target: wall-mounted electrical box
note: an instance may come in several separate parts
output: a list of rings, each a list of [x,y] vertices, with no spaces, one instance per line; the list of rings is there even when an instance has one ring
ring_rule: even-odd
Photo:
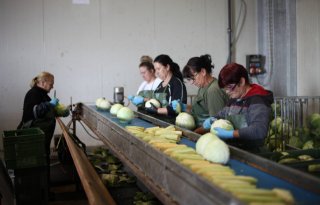
[[[261,55],[247,55],[246,58],[246,65],[248,72],[251,76],[262,74],[266,72],[264,68],[265,60],[265,56]]]

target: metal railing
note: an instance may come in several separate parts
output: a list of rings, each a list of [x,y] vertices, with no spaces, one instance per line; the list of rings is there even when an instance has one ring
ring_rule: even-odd
[[[299,149],[303,147],[298,146],[294,146],[290,145],[294,139],[301,142],[295,144],[303,144],[308,137],[307,135],[308,123],[308,118],[311,114],[316,113],[320,113],[320,96],[291,96],[289,97],[275,97],[273,107],[273,118],[270,124],[269,134],[266,143],[269,143],[269,150],[275,150],[282,151],[291,148],[295,149]]]

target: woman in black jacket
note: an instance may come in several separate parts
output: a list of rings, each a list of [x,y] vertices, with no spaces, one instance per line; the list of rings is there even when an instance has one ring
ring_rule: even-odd
[[[157,77],[159,77],[162,81],[158,86],[154,92],[154,96],[161,104],[161,108],[156,108],[152,106],[151,108],[147,108],[147,111],[150,113],[161,115],[167,118],[172,118],[174,119],[177,114],[176,110],[176,106],[173,105],[178,103],[187,104],[187,92],[186,87],[183,81],[183,77],[179,67],[177,63],[173,62],[173,60],[167,55],[163,54],[156,57],[154,61],[154,65]]]
[[[42,72],[32,80],[30,84],[31,89],[27,92],[24,99],[23,112],[22,120],[18,127],[19,129],[23,128],[38,127],[45,133],[45,146],[47,157],[47,163],[49,163],[50,147],[50,143],[54,133],[56,123],[55,118],[56,116],[54,107],[58,104],[59,100],[56,98],[51,99],[48,94],[53,87],[54,83],[54,77],[51,73],[47,72]]]

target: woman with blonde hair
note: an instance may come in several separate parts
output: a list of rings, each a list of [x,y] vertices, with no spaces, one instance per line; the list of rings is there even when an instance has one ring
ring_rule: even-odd
[[[144,81],[141,83],[136,94],[136,96],[128,96],[129,100],[131,100],[134,105],[138,106],[149,99],[152,98],[154,90],[158,87],[162,80],[156,77],[155,73],[155,69],[153,63],[153,59],[149,56],[145,55],[140,58],[140,62],[139,67],[140,73]]]
[[[39,127],[45,134],[45,142],[47,157],[48,164],[50,163],[49,159],[50,151],[50,143],[54,133],[56,123],[55,119],[56,115],[55,111],[55,107],[58,103],[60,101],[56,98],[51,99],[47,94],[52,90],[54,83],[54,77],[51,73],[47,72],[42,72],[33,78],[30,84],[31,89],[27,92],[24,99],[23,110],[23,114],[22,119],[18,127],[18,129],[34,127]],[[66,116],[69,114],[67,112]]]

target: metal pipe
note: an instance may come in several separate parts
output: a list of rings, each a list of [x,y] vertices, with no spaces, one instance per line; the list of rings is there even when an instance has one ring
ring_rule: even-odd
[[[59,117],[57,120],[62,130],[63,134],[68,146],[70,153],[72,157],[80,179],[88,199],[90,205],[106,205],[104,204],[113,205],[117,205],[113,199],[93,167],[88,160],[84,152],[77,146],[75,144],[67,131],[66,127]]]
[[[229,50],[228,63],[231,63],[232,61],[232,19],[231,10],[232,12],[231,0],[228,0],[228,30],[227,28],[228,36],[228,48]]]

